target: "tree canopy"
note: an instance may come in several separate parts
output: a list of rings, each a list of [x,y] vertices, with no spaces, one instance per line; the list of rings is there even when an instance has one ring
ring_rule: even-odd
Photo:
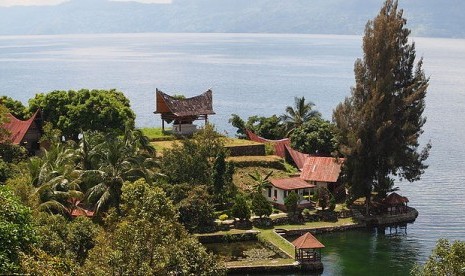
[[[294,130],[290,136],[291,144],[292,148],[303,153],[323,155],[329,156],[330,155],[337,150],[338,142],[338,132],[335,125],[318,117],[316,117],[307,121],[302,125]]]
[[[355,63],[355,84],[349,97],[334,110],[333,118],[342,134],[340,151],[348,158],[345,163],[346,171],[346,179],[353,197],[366,196],[368,209],[370,202],[371,192],[375,189],[381,196],[386,194],[393,186],[395,176],[410,181],[418,180],[427,167],[424,162],[428,156],[429,143],[423,150],[419,150],[419,138],[422,133],[426,118],[422,115],[425,108],[425,98],[429,80],[425,75],[422,68],[422,60],[416,61],[415,43],[409,44],[408,38],[410,31],[406,26],[406,20],[403,16],[403,11],[398,9],[397,1],[387,0],[375,19],[367,23],[363,40],[363,59],[358,59]]]
[[[301,126],[306,122],[313,118],[321,118],[321,113],[316,110],[312,110],[315,105],[313,102],[306,102],[304,97],[295,97],[294,107],[288,105],[285,110],[285,114],[281,115],[281,119],[284,123],[286,127],[287,133],[288,135],[294,131],[297,128]]]
[[[78,135],[87,130],[103,131],[116,130],[123,132],[126,126],[134,127],[135,113],[131,110],[129,101],[122,92],[114,90],[91,90],[84,89],[77,91],[55,91],[48,93],[37,94],[34,98],[29,100],[29,110],[34,111],[40,108],[42,110],[43,120],[47,122],[51,122],[55,128],[59,129],[66,138],[77,141]]]

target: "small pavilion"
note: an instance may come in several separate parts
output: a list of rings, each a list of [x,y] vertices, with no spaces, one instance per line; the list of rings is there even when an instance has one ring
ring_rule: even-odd
[[[402,214],[407,212],[408,211],[407,204],[409,202],[408,198],[400,195],[394,192],[390,194],[383,200],[383,204],[386,206],[388,213],[392,215],[397,214]]]
[[[196,120],[205,120],[205,125],[208,121],[208,115],[212,115],[215,114],[212,105],[212,91],[208,90],[200,95],[189,98],[180,98],[171,96],[157,89],[156,92],[156,109],[155,114],[161,114],[162,124],[162,131],[165,132],[165,122],[169,124],[173,122],[173,133],[177,134],[188,135],[193,134],[197,127],[192,123]]]
[[[321,248],[326,247],[320,242],[309,232],[308,232],[303,235],[292,242],[295,247],[295,260],[302,264],[316,263],[321,262]]]

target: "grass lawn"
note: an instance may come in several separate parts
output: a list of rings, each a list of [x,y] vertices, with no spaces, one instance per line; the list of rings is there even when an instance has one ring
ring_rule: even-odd
[[[141,128],[141,130],[145,136],[147,136],[151,141],[158,140],[170,140],[174,139],[174,136],[170,134],[164,133],[163,133],[161,128]],[[168,129],[167,129],[168,131],[170,130]]]
[[[289,230],[310,229],[321,228],[339,226],[351,225],[355,225],[357,223],[353,221],[353,218],[345,218],[341,219],[337,219],[339,220],[336,222],[308,222],[304,224],[300,225],[285,225],[277,226],[274,228],[277,228]]]
[[[244,261],[238,261],[226,262],[227,267],[233,267],[252,266],[267,266],[267,267],[275,265],[290,265],[294,263],[296,261],[293,259],[285,259],[279,258],[281,259],[265,260]]]
[[[295,258],[295,250],[293,245],[289,242],[274,232],[274,229],[269,229],[261,230],[263,229],[258,229],[260,232],[259,237],[263,239],[268,241],[285,252],[290,256],[292,257],[292,262]]]

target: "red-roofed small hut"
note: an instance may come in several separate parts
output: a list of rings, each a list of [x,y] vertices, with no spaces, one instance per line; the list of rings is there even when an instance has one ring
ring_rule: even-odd
[[[200,95],[189,98],[179,98],[168,95],[157,89],[156,92],[156,109],[155,114],[161,114],[163,133],[165,128],[164,123],[173,123],[173,133],[177,134],[186,135],[193,134],[196,130],[196,126],[192,123],[196,120],[205,120],[205,125],[208,121],[208,115],[212,115],[215,114],[212,105],[212,91],[209,90]]]
[[[303,235],[292,242],[295,247],[295,260],[302,264],[306,264],[310,263],[321,262],[321,249],[325,247],[322,243],[317,240],[311,233],[308,232]]]
[[[9,136],[6,139],[13,144],[22,146],[26,148],[30,154],[33,154],[40,149],[40,144],[39,144],[42,133],[42,121],[41,114],[40,110],[37,110],[32,117],[27,120],[23,121],[18,119],[10,113],[6,114],[7,119],[3,126],[3,127],[7,132]]]
[[[305,181],[298,177],[292,177],[294,178],[274,179],[270,179],[271,186],[267,189],[263,191],[263,195],[276,207],[282,210],[285,210],[285,206],[284,203],[286,198],[290,192],[294,191],[300,196],[300,200],[298,204],[298,208],[307,208],[313,206],[310,200],[310,196],[312,193],[315,185],[309,183]]]

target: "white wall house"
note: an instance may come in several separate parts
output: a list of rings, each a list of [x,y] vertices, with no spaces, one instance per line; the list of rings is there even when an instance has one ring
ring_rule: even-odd
[[[270,179],[271,186],[263,191],[263,195],[276,207],[280,209],[284,210],[285,208],[284,202],[289,193],[293,191],[297,193],[300,197],[299,207],[304,208],[311,207],[311,203],[310,198],[314,191],[315,185],[310,184],[298,177],[293,178],[277,179]]]

